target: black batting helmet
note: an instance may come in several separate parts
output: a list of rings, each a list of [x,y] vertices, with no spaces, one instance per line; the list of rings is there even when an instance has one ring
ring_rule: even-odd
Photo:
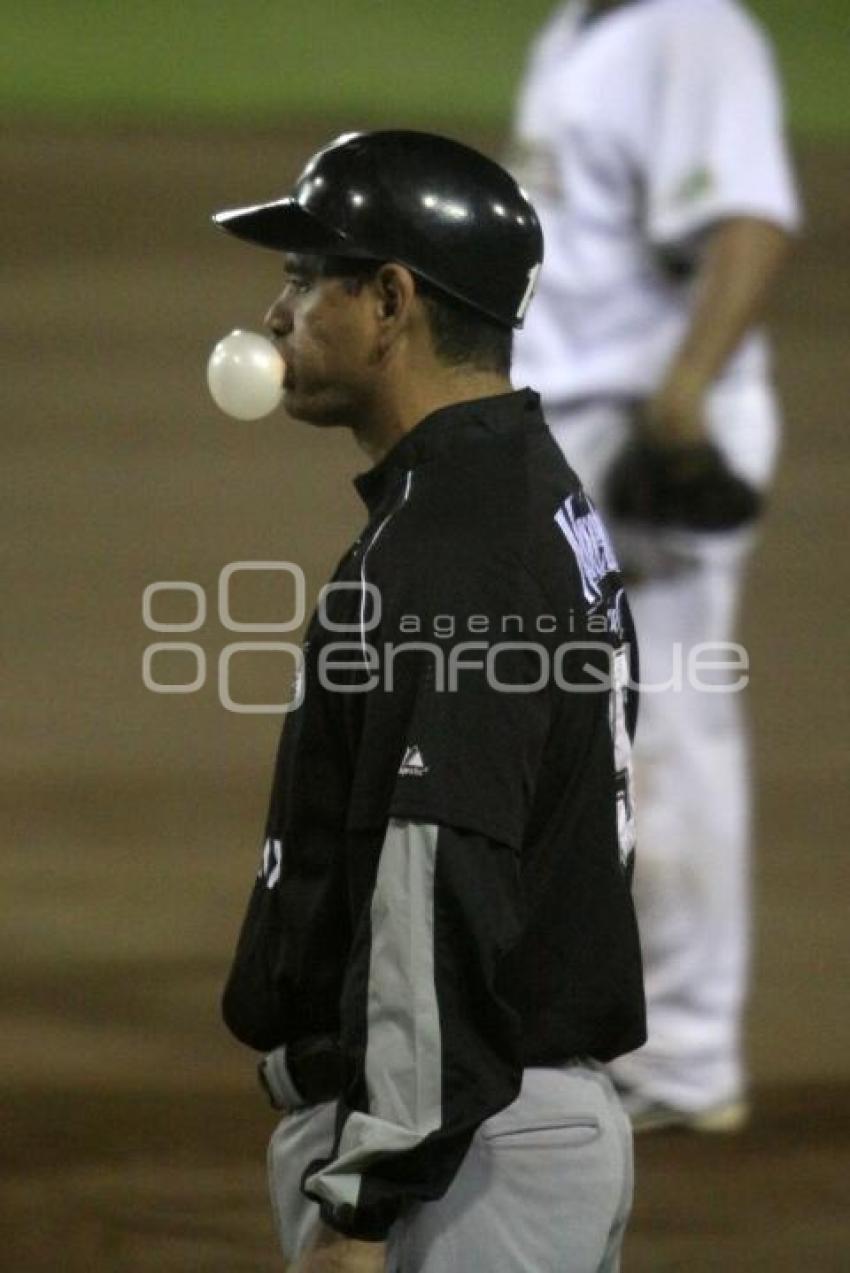
[[[429,283],[508,328],[521,326],[543,256],[542,232],[533,206],[508,172],[472,148],[438,135],[406,130],[345,134],[312,156],[290,195],[268,203],[222,211],[212,218],[218,226],[250,242],[281,251],[398,262]]]

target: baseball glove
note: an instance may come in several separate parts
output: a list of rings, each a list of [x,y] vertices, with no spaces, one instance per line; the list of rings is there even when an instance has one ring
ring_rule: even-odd
[[[761,510],[763,500],[760,492],[730,469],[718,448],[711,442],[676,448],[664,447],[638,436],[620,453],[609,473],[606,488],[606,510],[617,520],[661,527],[667,526],[705,532],[722,532],[743,526],[755,519]]]

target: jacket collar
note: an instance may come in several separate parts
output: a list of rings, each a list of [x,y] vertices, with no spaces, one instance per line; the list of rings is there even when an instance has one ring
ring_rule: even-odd
[[[491,435],[508,435],[526,430],[530,425],[543,424],[539,395],[528,388],[444,407],[428,415],[402,438],[377,465],[354,479],[355,488],[371,513],[375,512],[399,475],[440,457],[452,454]]]

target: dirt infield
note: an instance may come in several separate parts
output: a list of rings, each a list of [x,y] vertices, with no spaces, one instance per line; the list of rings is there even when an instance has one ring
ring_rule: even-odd
[[[278,1268],[264,1192],[263,1151],[270,1116],[253,1090],[251,1057],[224,1036],[216,1000],[256,861],[278,716],[225,712],[216,689],[219,652],[234,640],[215,613],[219,571],[231,561],[297,561],[313,592],[359,522],[349,477],[363,465],[347,436],[313,432],[280,419],[245,426],[223,419],[208,400],[202,373],[211,343],[234,326],[258,327],[277,280],[275,259],[221,238],[205,225],[210,209],[279,191],[313,145],[336,130],[320,125],[261,135],[0,131],[4,185],[5,496],[2,509],[9,658],[0,772],[5,832],[0,881],[7,903],[0,939],[0,1079],[4,1114],[0,1153],[4,1231],[0,1267],[14,1273],[266,1272]],[[847,587],[845,492],[850,481],[850,446],[842,397],[850,316],[846,151],[822,147],[800,155],[811,225],[774,310],[780,372],[789,421],[785,461],[747,604],[745,634],[753,662],[752,706],[760,793],[755,987],[750,1032],[757,1112],[751,1130],[731,1140],[660,1135],[639,1145],[637,1205],[625,1262],[629,1272],[849,1269],[850,1079],[846,939],[848,801],[842,716],[845,640],[837,606]],[[172,637],[144,629],[140,597],[150,582],[197,582],[210,602],[202,630]],[[206,661],[204,686],[193,694],[152,694],[141,682],[145,646],[171,640],[198,643]],[[274,702],[290,669],[283,654],[234,658],[230,688],[235,700]],[[269,573],[242,579],[231,600],[241,619],[271,619],[287,604]],[[187,652],[156,655],[156,679],[190,680],[198,659]],[[156,618],[185,623],[194,613],[190,596],[157,599]]]

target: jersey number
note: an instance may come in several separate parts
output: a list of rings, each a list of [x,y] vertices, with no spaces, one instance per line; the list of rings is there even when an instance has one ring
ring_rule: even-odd
[[[615,783],[617,810],[617,824],[620,861],[624,869],[629,869],[634,852],[636,841],[631,753],[632,749],[626,718],[626,696],[629,691],[630,673],[630,661],[628,647],[621,646],[614,651],[612,684],[609,708],[609,719],[614,751]]]

